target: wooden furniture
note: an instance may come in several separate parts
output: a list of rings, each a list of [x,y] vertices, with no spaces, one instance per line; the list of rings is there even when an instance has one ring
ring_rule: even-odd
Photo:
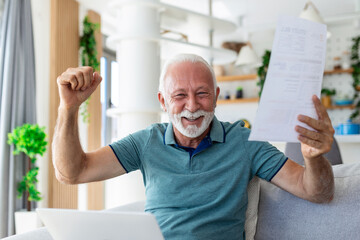
[[[217,81],[218,83],[223,82],[244,81],[253,80],[257,80],[258,76],[255,74],[250,74],[246,75],[242,75],[224,76],[217,76]],[[241,103],[258,102],[260,98],[243,98],[241,99],[228,99],[230,100],[225,99],[221,99],[217,101],[218,104],[222,104]],[[324,72],[324,77],[325,75],[342,74],[349,74],[353,73],[353,69],[351,67],[350,69],[346,69],[328,70]],[[353,109],[356,107],[353,105],[347,105],[343,106],[333,105],[327,108],[328,109]],[[360,86],[358,86],[356,90],[360,91]]]
[[[328,70],[324,72],[324,76],[328,75],[341,74],[352,74],[354,70],[351,68],[347,69],[344,69]],[[334,104],[326,108],[330,110],[339,109],[353,109],[356,107],[353,104],[349,105],[336,105]],[[359,89],[360,91],[360,86]]]
[[[255,74],[250,74],[246,75],[242,75],[224,76],[217,76],[217,82],[225,82],[242,81],[246,81],[257,80],[258,78],[259,77]],[[226,104],[241,103],[245,103],[258,102],[259,100],[258,96],[253,98],[249,98],[229,99],[219,99],[217,102],[217,104]]]

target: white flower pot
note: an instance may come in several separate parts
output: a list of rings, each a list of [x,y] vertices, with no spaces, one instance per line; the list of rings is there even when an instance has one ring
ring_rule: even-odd
[[[17,211],[19,212],[15,212],[15,230],[16,234],[20,234],[26,232],[37,229],[38,228],[43,226],[43,225],[36,212],[34,211],[29,211],[31,212],[25,211]]]

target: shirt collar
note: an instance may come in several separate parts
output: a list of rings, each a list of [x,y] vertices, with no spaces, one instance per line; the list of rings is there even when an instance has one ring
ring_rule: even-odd
[[[212,125],[210,131],[210,137],[211,141],[215,142],[219,142],[224,143],[225,141],[225,136],[226,136],[224,128],[221,122],[219,122],[215,115],[212,121]],[[169,123],[164,134],[164,144],[169,145],[176,144],[175,137],[174,139],[173,127],[172,123]]]

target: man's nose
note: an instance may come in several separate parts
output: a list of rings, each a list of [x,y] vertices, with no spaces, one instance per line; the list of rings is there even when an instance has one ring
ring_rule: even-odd
[[[188,99],[186,106],[186,109],[191,112],[195,112],[200,109],[200,104],[199,104],[195,95],[190,95],[189,94]]]

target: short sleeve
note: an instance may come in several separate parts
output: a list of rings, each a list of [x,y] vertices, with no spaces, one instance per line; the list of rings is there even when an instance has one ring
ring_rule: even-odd
[[[112,149],[116,156],[119,162],[127,172],[134,171],[140,169],[141,165],[141,161],[143,153],[150,138],[152,131],[150,127],[148,128],[131,134],[124,138],[109,145]]]
[[[272,179],[282,167],[288,159],[284,154],[275,147],[268,142],[254,141],[249,141],[248,142],[246,138],[246,149],[252,164],[252,174],[257,176],[268,181]],[[247,138],[249,137],[250,131],[248,131]]]

